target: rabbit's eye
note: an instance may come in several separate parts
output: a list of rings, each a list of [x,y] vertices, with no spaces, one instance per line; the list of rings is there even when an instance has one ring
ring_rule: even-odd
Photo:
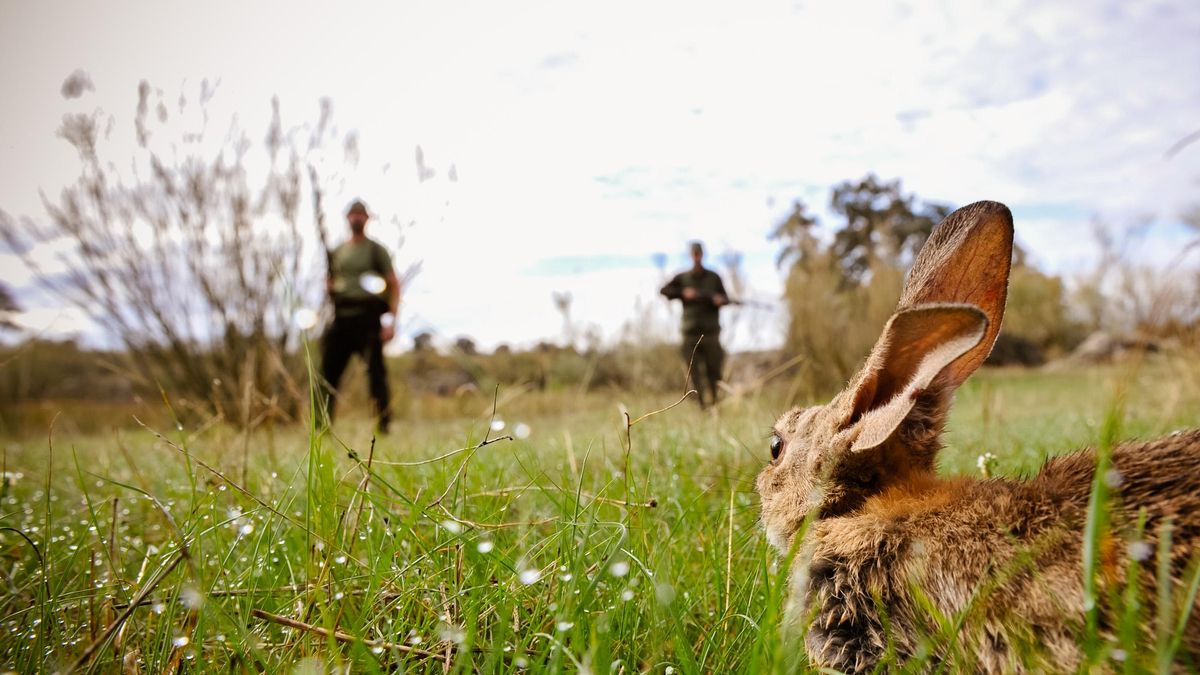
[[[779,457],[783,448],[783,440],[778,434],[771,436],[770,445],[772,460],[777,460]]]

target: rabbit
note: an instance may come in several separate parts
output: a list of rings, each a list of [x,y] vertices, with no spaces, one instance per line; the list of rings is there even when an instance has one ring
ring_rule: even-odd
[[[790,410],[778,419],[770,441],[772,459],[755,480],[761,499],[761,523],[771,544],[785,554],[795,549],[784,608],[783,631],[802,632],[809,663],[846,672],[868,672],[886,656],[902,662],[923,648],[934,663],[965,653],[980,672],[1074,671],[1082,664],[1080,632],[1085,620],[1083,549],[1085,522],[1098,457],[1091,449],[1054,457],[1030,480],[937,477],[935,463],[954,390],[984,362],[999,332],[1006,299],[1013,240],[1012,213],[1001,203],[983,201],[958,209],[936,227],[914,261],[897,308],[860,371],[828,405]],[[1103,599],[1123,588],[1130,555],[1152,556],[1165,525],[1171,527],[1171,591],[1178,596],[1200,544],[1200,429],[1149,442],[1118,445],[1111,452],[1112,511],[1101,539],[1098,588],[1101,632],[1112,635]],[[971,605],[964,622],[931,646],[920,641],[931,633],[930,606],[949,618]],[[1200,607],[1193,608],[1180,650],[1200,664]],[[1152,560],[1142,565],[1141,600],[1152,607],[1157,594]],[[1142,543],[1130,547],[1140,509],[1146,510]]]

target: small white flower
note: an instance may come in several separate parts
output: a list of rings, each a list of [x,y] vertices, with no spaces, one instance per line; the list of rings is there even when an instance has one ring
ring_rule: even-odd
[[[1150,559],[1153,554],[1153,547],[1148,543],[1144,541],[1137,541],[1129,544],[1128,549],[1128,553],[1131,558],[1139,562],[1144,562]]]
[[[997,461],[996,456],[989,452],[987,452],[977,457],[977,467],[981,474],[986,478],[990,478],[993,474]]]
[[[183,605],[188,608],[193,610],[198,609],[203,605],[204,600],[204,596],[199,590],[192,586],[187,586],[181,591],[180,598]]]

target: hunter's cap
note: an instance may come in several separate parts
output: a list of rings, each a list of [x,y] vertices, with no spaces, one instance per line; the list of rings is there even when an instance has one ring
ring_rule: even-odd
[[[697,240],[693,240],[695,241],[690,242],[689,249],[694,254],[701,254],[704,252],[704,248],[702,242]]]
[[[356,214],[369,215],[369,213],[366,204],[360,200],[356,200],[351,203],[346,213],[348,215]]]

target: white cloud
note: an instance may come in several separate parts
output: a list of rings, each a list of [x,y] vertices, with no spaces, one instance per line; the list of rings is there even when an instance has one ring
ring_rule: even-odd
[[[1200,144],[1167,161],[1165,148],[1200,125],[1200,94],[1191,77],[1200,58],[1200,5],[1193,2],[957,2],[900,4],[879,2],[790,4],[784,3],[620,2],[583,7],[551,2],[400,5],[255,3],[230,8],[125,5],[81,6],[67,17],[32,4],[9,11],[0,38],[27,57],[0,62],[0,88],[21,93],[5,105],[10,120],[0,131],[0,205],[19,214],[38,212],[37,187],[54,194],[75,168],[76,158],[53,134],[62,112],[100,106],[128,121],[137,80],[145,77],[172,94],[180,82],[221,79],[212,124],[236,114],[255,139],[268,116],[270,95],[280,94],[286,122],[315,117],[318,97],[332,96],[337,124],[360,132],[361,160],[356,168],[341,168],[337,152],[327,162],[342,174],[328,201],[337,208],[360,195],[383,217],[372,232],[394,247],[408,221],[400,261],[424,261],[405,304],[412,330],[425,323],[449,335],[472,334],[483,344],[533,341],[560,331],[549,293],[569,288],[577,296],[577,313],[615,335],[636,303],[656,303],[657,270],[609,270],[556,279],[537,274],[539,260],[572,256],[644,256],[667,251],[676,265],[685,240],[703,237],[715,253],[727,247],[744,250],[752,286],[767,295],[782,287],[766,234],[797,195],[823,210],[829,184],[870,171],[899,178],[922,197],[960,203],[986,198],[1008,201],[1020,215],[1054,205],[1069,215],[1017,223],[1037,258],[1060,270],[1086,264],[1090,213],[1119,223],[1145,215],[1167,222],[1198,198]],[[78,67],[90,73],[97,89],[69,102],[60,99],[59,84]],[[438,177],[418,184],[414,159],[417,144]],[[126,47],[129,33],[140,35],[138,50]],[[0,278],[18,283],[7,265]],[[454,164],[458,182],[445,178]]]

